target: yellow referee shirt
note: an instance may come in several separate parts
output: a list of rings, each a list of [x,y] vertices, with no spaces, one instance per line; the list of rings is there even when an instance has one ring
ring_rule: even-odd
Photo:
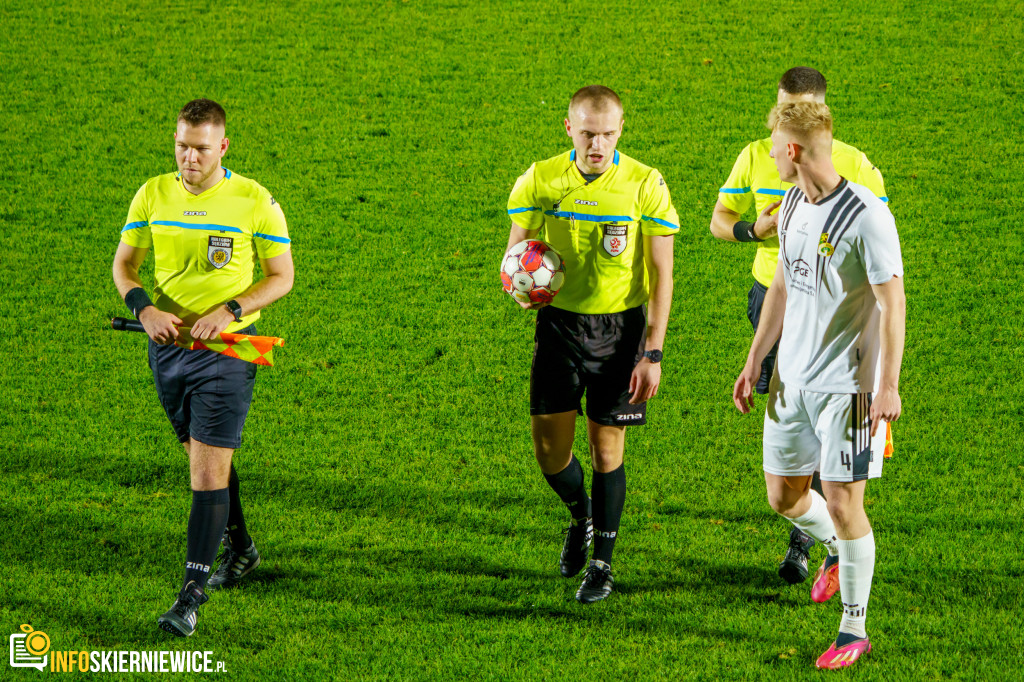
[[[740,154],[725,185],[719,191],[719,201],[726,207],[742,215],[754,204],[757,215],[768,205],[782,198],[792,184],[781,181],[774,161],[769,154],[772,146],[770,137],[748,144]],[[833,165],[840,176],[867,187],[883,201],[887,202],[881,173],[860,150],[837,140],[833,140],[832,155]],[[778,261],[779,242],[776,236],[759,243],[752,269],[753,277],[766,287],[771,285]]]
[[[582,314],[601,314],[619,312],[647,303],[650,294],[642,239],[643,235],[675,235],[679,221],[664,180],[658,171],[616,151],[611,167],[590,183],[582,176],[575,162],[575,151],[570,151],[532,165],[516,182],[508,202],[508,212],[514,224],[528,231],[540,230],[538,237],[560,252],[566,266],[565,283],[551,305],[558,308]]]
[[[184,188],[177,172],[151,178],[134,196],[121,237],[122,242],[136,248],[153,248],[155,260],[155,286],[153,302],[159,310],[174,313],[188,326],[217,306],[240,295],[252,285],[255,259],[269,259],[285,253],[290,247],[286,221],[281,208],[267,190],[256,182],[225,169],[225,177],[216,185],[196,196]],[[258,310],[229,325],[228,332],[247,327],[260,317]]]

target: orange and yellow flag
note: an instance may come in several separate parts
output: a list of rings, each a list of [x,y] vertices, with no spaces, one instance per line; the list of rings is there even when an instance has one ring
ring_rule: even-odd
[[[891,424],[887,423],[887,427],[885,444],[884,451],[884,458],[887,459],[891,458],[894,452]]]
[[[275,346],[283,347],[285,343],[284,339],[278,337],[260,336],[221,332],[216,339],[196,340],[189,335],[187,329],[179,329],[180,333],[176,345],[185,349],[194,350],[203,349],[263,366],[273,366],[272,350]]]

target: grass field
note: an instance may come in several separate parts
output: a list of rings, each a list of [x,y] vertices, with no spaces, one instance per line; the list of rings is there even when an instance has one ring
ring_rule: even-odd
[[[867,625],[876,650],[850,672],[858,680],[1024,680],[1024,554],[1021,550],[1024,474],[1023,180],[1019,171],[1024,112],[1024,13],[1018,3],[679,3],[641,10],[628,3],[470,2],[225,3],[0,3],[0,90],[5,158],[0,167],[3,295],[0,299],[0,425],[5,442],[0,503],[0,637],[27,623],[49,635],[54,650],[210,650],[235,679],[817,680],[813,662],[833,637],[840,607],[812,604],[807,586],[788,588],[775,575],[787,528],[767,507],[760,470],[760,417],[738,415],[728,396],[751,339],[745,311],[752,248],[715,241],[706,230],[719,187],[744,143],[762,136],[778,76],[792,65],[809,64],[827,74],[839,138],[864,150],[883,173],[902,240],[908,298],[908,331],[896,456],[867,493],[879,554]],[[496,265],[509,231],[505,203],[513,181],[531,163],[569,148],[560,124],[569,94],[592,81],[612,86],[623,96],[627,126],[619,148],[664,172],[683,225],[676,243],[675,295],[661,392],[650,407],[650,426],[630,432],[627,452],[628,498],[616,554],[616,595],[602,604],[582,608],[555,567],[565,513],[536,470],[529,438],[527,396],[533,320],[499,291]],[[155,398],[142,336],[109,332],[106,321],[125,312],[110,279],[110,264],[132,195],[147,178],[174,169],[171,134],[179,106],[203,95],[227,107],[232,144],[224,165],[271,188],[288,216],[297,270],[295,291],[264,313],[259,329],[289,339],[273,369],[261,371],[238,465],[249,524],[266,562],[248,586],[211,599],[192,640],[171,642],[154,624],[178,588],[189,502],[187,464]],[[29,679],[40,673],[2,663],[0,679]]]

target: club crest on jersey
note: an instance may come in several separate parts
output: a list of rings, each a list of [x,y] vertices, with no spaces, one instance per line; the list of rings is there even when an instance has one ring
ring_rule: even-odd
[[[834,253],[834,247],[828,241],[828,234],[821,234],[820,241],[817,252],[820,256],[829,257]]]
[[[233,238],[214,236],[210,236],[208,246],[208,259],[211,264],[218,269],[222,268],[230,262],[233,250]]]
[[[619,255],[626,249],[628,234],[628,225],[608,224],[603,224],[603,247],[610,256],[615,257]]]

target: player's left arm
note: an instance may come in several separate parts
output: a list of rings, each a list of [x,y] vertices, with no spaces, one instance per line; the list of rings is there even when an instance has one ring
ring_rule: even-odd
[[[294,269],[291,251],[289,250],[276,256],[260,260],[261,268],[265,276],[256,282],[234,299],[241,308],[244,315],[248,315],[264,308],[285,295],[292,289],[294,278]],[[190,332],[192,337],[199,340],[212,339],[222,332],[234,321],[234,315],[224,304],[217,306],[193,324]]]
[[[901,399],[899,393],[899,378],[905,342],[906,301],[903,278],[898,276],[892,276],[886,283],[870,285],[881,309],[880,331],[881,377],[877,391],[872,401],[869,414],[871,421],[871,435],[875,436],[880,420],[895,422],[901,414]]]
[[[666,334],[673,289],[673,251],[674,235],[644,235],[643,239],[645,263],[650,283],[651,293],[648,303],[645,351],[662,350]],[[629,389],[631,393],[630,404],[638,404],[646,401],[657,394],[661,376],[661,364],[652,362],[644,356],[632,372]]]

